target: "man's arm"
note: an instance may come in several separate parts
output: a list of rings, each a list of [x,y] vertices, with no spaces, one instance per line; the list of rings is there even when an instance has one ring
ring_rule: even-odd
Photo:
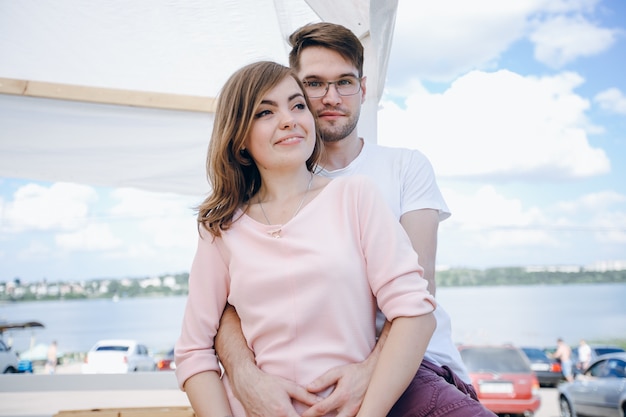
[[[408,212],[401,216],[400,222],[407,233],[414,249],[418,254],[418,259],[419,263],[424,269],[424,277],[428,282],[428,290],[434,297],[436,294],[435,269],[436,262],[437,242],[437,238],[439,222],[439,215],[436,209],[421,209]]]
[[[290,399],[294,398],[307,405],[312,405],[319,400],[317,396],[307,391],[302,387],[288,380],[275,376],[270,375],[260,370],[256,365],[254,354],[249,348],[242,332],[240,320],[233,306],[228,305],[223,313],[215,340],[215,346],[219,359],[228,375],[231,387],[236,398],[240,401],[249,417],[262,417],[266,416],[287,417],[298,417]]]

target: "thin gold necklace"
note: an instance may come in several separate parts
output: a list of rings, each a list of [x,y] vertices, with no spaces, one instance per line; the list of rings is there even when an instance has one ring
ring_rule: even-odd
[[[310,179],[302,199],[299,204],[294,213],[287,222],[294,218],[298,213],[302,207],[310,189],[312,184],[313,178],[313,174],[311,171],[310,175]],[[284,225],[280,225],[278,229],[268,231],[268,234],[272,237],[276,239],[281,238],[282,226]],[[262,212],[268,225],[272,225],[272,224],[267,215],[264,209],[259,195],[258,194],[257,199]]]

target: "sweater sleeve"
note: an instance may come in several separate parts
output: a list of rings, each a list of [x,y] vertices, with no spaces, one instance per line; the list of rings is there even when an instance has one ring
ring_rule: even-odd
[[[189,281],[189,291],[184,313],[181,333],[175,347],[176,378],[181,389],[187,379],[196,374],[206,371],[215,371],[219,373],[220,369],[214,347],[214,340],[228,296],[229,280],[227,265],[223,255],[223,249],[220,238],[214,238],[201,227],[197,250],[190,270]]]
[[[378,306],[388,320],[403,316],[407,317],[423,315],[434,311],[436,304],[434,297],[427,291],[427,282],[423,277],[423,268],[419,265],[418,256],[412,246],[408,236],[387,205],[374,184],[367,178],[361,176],[358,197],[358,208],[362,247],[366,261],[368,278],[373,293],[377,300]]]

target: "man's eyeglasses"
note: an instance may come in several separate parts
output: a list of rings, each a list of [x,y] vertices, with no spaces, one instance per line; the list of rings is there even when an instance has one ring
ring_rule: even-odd
[[[331,84],[334,84],[339,95],[344,96],[348,96],[356,94],[360,91],[361,86],[360,84],[361,78],[351,76],[347,76],[335,81],[329,81],[307,80],[303,81],[306,92],[310,98],[319,98],[324,97],[327,93]]]

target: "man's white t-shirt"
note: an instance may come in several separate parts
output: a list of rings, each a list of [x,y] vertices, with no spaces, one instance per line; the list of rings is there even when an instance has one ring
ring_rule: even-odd
[[[426,156],[417,150],[387,147],[363,141],[363,147],[360,153],[347,167],[332,171],[321,168],[318,174],[332,178],[348,175],[365,175],[371,178],[379,187],[393,212],[399,220],[403,214],[414,210],[425,209],[433,209],[438,211],[441,222],[451,215],[437,184],[433,168]],[[457,348],[452,339],[451,322],[449,316],[439,302],[434,314],[437,321],[437,326],[426,351],[425,358],[439,366],[447,365],[465,382],[472,383]],[[384,323],[384,316],[379,312],[377,319],[377,328],[379,333]]]

